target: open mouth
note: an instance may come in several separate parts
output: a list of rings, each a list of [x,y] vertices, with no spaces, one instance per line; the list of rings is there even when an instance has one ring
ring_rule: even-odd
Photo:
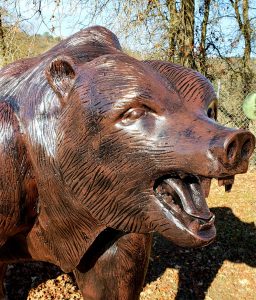
[[[204,240],[206,245],[215,238],[216,232],[214,224],[215,216],[210,212],[205,199],[209,194],[211,179],[197,176],[190,174],[178,173],[170,175],[166,175],[159,178],[155,181],[154,188],[154,192],[156,197],[169,212],[181,223],[185,230],[195,237],[198,240]]]

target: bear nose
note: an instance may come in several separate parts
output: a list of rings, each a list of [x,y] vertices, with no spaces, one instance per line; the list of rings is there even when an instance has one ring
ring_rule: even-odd
[[[230,165],[238,163],[241,161],[249,159],[253,152],[255,147],[255,140],[254,136],[250,132],[243,130],[239,130],[238,132],[234,132],[225,139],[224,144],[224,156],[223,158],[224,162],[230,164]]]

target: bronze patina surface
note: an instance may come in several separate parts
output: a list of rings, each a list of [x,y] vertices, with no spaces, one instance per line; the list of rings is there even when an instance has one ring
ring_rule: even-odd
[[[205,200],[209,192],[211,178],[217,178],[227,191],[231,190],[235,174],[247,172],[249,159],[255,147],[255,140],[251,132],[224,127],[217,123],[217,100],[212,86],[208,80],[197,72],[171,63],[159,61],[139,61],[123,53],[116,36],[103,27],[92,27],[81,31],[62,42],[41,56],[16,62],[0,70],[0,193],[0,238],[1,280],[7,263],[32,260],[46,261],[57,265],[66,272],[73,271],[84,299],[138,299],[143,284],[151,246],[151,233],[156,231],[177,245],[189,247],[205,246],[215,239],[214,215],[210,211]],[[0,284],[0,295],[4,298],[4,287]]]

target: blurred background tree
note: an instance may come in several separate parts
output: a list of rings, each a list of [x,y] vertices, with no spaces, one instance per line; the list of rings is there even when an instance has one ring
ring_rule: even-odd
[[[105,26],[114,31],[120,39],[125,51],[139,59],[161,59],[184,65],[199,71],[213,82],[219,99],[219,121],[232,127],[249,128],[256,133],[256,124],[245,117],[242,111],[242,103],[246,95],[256,90],[255,68],[256,30],[256,0],[121,0],[32,0],[2,0],[0,11],[0,65],[4,65],[20,58],[34,56],[46,50],[51,47],[64,37],[87,26],[97,24]]]

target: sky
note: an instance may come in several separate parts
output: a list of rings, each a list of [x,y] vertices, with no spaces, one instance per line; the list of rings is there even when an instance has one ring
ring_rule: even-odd
[[[40,19],[33,4],[38,1],[34,0],[17,0],[19,8],[16,13],[23,15],[22,16],[25,20],[22,25],[25,30],[31,34],[41,34],[48,32],[53,35],[64,38],[78,31],[83,28],[93,25],[101,25],[110,29],[120,37],[121,44],[126,47],[127,44],[131,50],[145,51],[149,45],[147,45],[147,37],[143,31],[140,32],[140,37],[135,36],[135,35],[125,39],[123,37],[123,33],[119,34],[120,30],[120,23],[119,16],[116,16],[114,9],[111,5],[112,1],[108,5],[108,13],[113,15],[107,15],[106,13],[94,15],[90,14],[91,8],[98,1],[94,0],[89,1],[83,0],[61,0],[59,6],[55,5],[58,0],[44,0],[41,9],[43,17]],[[222,44],[228,47],[231,55],[237,55],[243,47],[243,41],[240,39],[230,47],[231,42],[236,26],[234,19],[228,18],[223,18],[220,24],[225,30],[225,37],[224,35]],[[16,2],[13,0],[3,0],[3,7],[10,11],[15,11],[15,7],[10,5],[10,1]],[[88,3],[81,9],[79,4],[83,1]],[[199,7],[200,0],[196,0],[196,11],[198,11]],[[145,46],[143,49],[143,36],[145,36],[144,41]],[[141,41],[141,44],[138,43],[139,37]],[[225,15],[225,11],[221,12]],[[222,7],[225,10],[225,6]]]
[[[14,5],[10,5],[9,1],[3,1],[3,7],[10,11],[15,11],[22,16],[22,19],[24,19],[23,26],[24,29],[31,34],[41,34],[48,32],[55,36],[66,37],[76,32],[85,27],[93,25],[99,25],[106,26],[108,18],[108,16],[101,15],[100,17],[95,16],[93,22],[91,20],[93,16],[87,13],[92,10],[90,8],[90,2],[88,5],[88,11],[80,10],[80,0],[64,0],[60,1],[60,6],[55,5],[57,1],[44,0],[41,7],[42,14],[43,18],[40,18],[36,12],[38,8],[33,5],[33,1],[25,0],[18,0],[19,8],[15,9]]]

